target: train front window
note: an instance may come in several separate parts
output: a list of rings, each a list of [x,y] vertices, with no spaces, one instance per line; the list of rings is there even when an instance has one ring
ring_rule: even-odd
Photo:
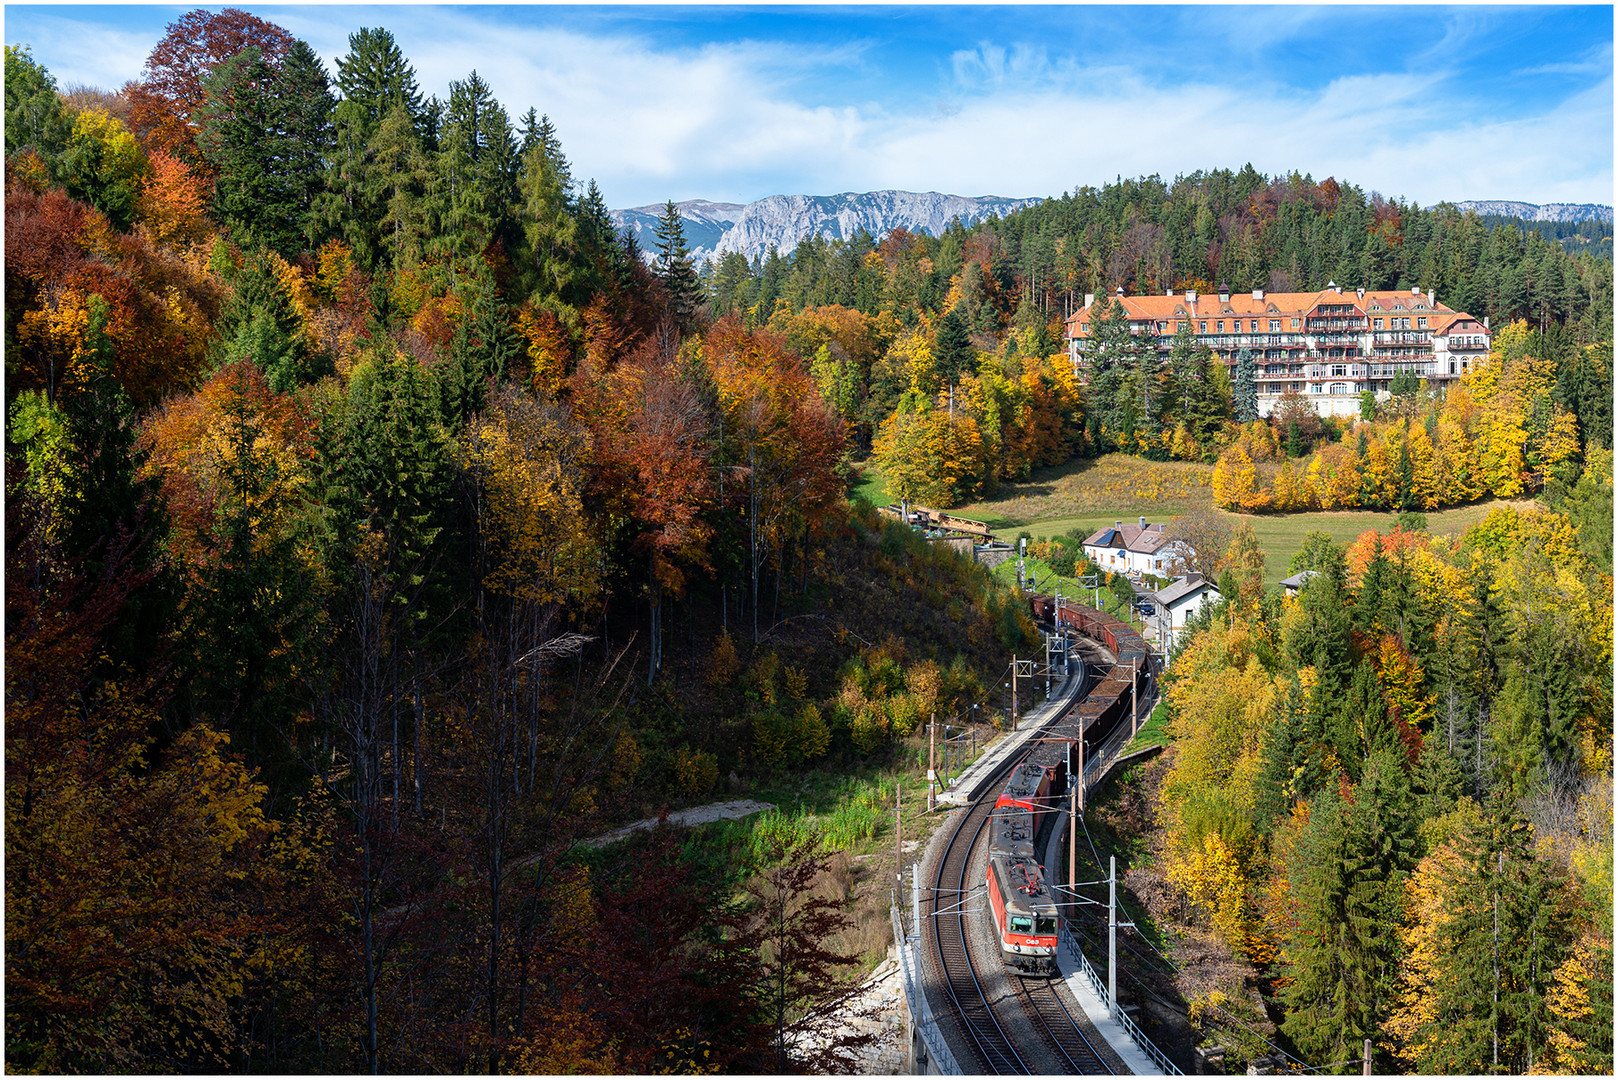
[[[1056,932],[1056,920],[1054,916],[1038,916],[1035,921],[1035,933],[1041,935],[1054,935]]]
[[[1010,931],[1020,933],[1031,933],[1032,921],[1029,917],[1014,917],[1009,920]]]

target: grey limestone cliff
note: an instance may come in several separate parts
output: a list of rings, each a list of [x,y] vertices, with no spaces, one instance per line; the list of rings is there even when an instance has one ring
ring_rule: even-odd
[[[765,254],[772,245],[785,254],[806,237],[817,234],[846,240],[862,229],[878,238],[897,227],[938,236],[957,215],[965,225],[1043,200],[992,196],[974,197],[888,190],[825,196],[775,195],[742,206],[696,200],[676,204],[681,214],[688,244],[699,263],[735,251],[751,259]],[[643,248],[649,251],[655,246],[655,228],[663,207],[647,206],[612,212],[615,224],[634,231]]]

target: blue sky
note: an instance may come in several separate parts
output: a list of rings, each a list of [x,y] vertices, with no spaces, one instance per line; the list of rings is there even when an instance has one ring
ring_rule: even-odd
[[[476,68],[515,118],[531,105],[552,118],[578,178],[595,178],[614,208],[695,197],[739,203],[777,193],[825,194],[895,188],[967,195],[1040,196],[1153,172],[1165,176],[1250,163],[1267,174],[1300,170],[1423,203],[1495,198],[1613,204],[1613,7],[1087,6],[774,7],[241,5],[310,42],[333,72],[349,33],[362,25],[390,28],[429,94]],[[148,51],[186,6],[12,6],[5,6],[5,42],[28,45],[60,81],[113,88],[138,75]]]

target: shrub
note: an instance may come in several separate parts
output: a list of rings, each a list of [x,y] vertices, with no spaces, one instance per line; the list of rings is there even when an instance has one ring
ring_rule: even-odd
[[[681,792],[694,796],[706,794],[717,782],[719,773],[716,756],[708,752],[681,747],[676,751],[673,764],[676,784]]]
[[[792,740],[795,759],[802,761],[814,761],[824,756],[829,748],[831,736],[830,730],[819,709],[814,704],[805,704],[794,720]]]

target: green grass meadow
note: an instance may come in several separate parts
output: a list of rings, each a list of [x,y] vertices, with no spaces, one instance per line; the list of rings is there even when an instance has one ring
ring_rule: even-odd
[[[1151,462],[1115,453],[1091,460],[1077,460],[1037,472],[1026,482],[1002,485],[993,497],[953,509],[952,514],[987,522],[1001,539],[1010,540],[1025,530],[1036,538],[1061,535],[1077,529],[1085,536],[1117,521],[1134,521],[1143,515],[1151,522],[1164,521],[1196,509],[1216,510],[1235,529],[1244,521],[1251,523],[1265,557],[1265,582],[1273,586],[1288,575],[1288,565],[1309,531],[1324,531],[1338,543],[1349,544],[1367,530],[1389,531],[1396,515],[1386,511],[1322,511],[1289,514],[1243,515],[1216,509],[1211,494],[1212,466],[1197,463]],[[1505,502],[1490,501],[1425,514],[1429,533],[1434,536],[1461,535]],[[858,489],[880,504],[887,501],[886,485],[875,465],[867,462]]]

